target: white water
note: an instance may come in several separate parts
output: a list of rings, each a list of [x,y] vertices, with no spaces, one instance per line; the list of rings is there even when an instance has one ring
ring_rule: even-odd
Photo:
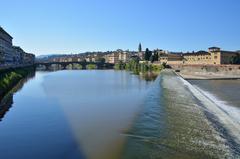
[[[183,84],[189,88],[189,89],[198,100],[204,105],[205,109],[205,111],[207,111],[214,115],[218,120],[220,123],[224,125],[224,126],[234,138],[235,141],[239,144],[240,144],[240,110],[231,106],[227,105],[227,103],[223,101],[220,100],[212,94],[199,88],[194,86],[187,81],[180,77],[179,77]]]
[[[213,102],[221,109],[226,113],[229,114],[227,115],[233,119],[231,120],[233,120],[239,124],[240,124],[240,109],[229,104],[228,102],[221,100],[215,95],[207,91],[202,89],[195,85],[193,86],[197,89],[203,94],[207,97]]]

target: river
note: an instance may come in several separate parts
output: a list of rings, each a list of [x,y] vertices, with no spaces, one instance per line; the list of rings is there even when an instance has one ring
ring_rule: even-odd
[[[137,158],[141,159],[152,158],[186,159],[189,158],[236,158],[240,156],[239,144],[230,133],[226,133],[222,128],[225,128],[224,124],[219,123],[217,128],[213,121],[217,117],[209,115],[206,110],[204,103],[199,99],[196,98],[190,84],[180,78],[170,71],[165,71],[153,81],[144,79],[127,71],[101,70],[83,70],[77,71],[64,70],[66,71],[48,72],[38,72],[14,93],[7,107],[4,115],[1,115],[0,130],[0,148],[1,158],[8,159],[104,159],[132,159]]]
[[[228,113],[235,121],[240,122],[240,80],[190,80],[189,82],[191,83],[204,94],[214,102],[222,109]]]
[[[19,90],[13,96],[13,101],[9,110],[0,123],[0,148],[1,158],[8,159],[46,159],[87,158],[91,159],[100,158],[118,158],[120,154],[126,138],[122,134],[131,126],[132,122],[140,108],[142,101],[147,93],[149,88],[153,82],[144,80],[138,76],[124,71],[102,70],[92,70],[74,71],[66,70],[68,71],[46,72],[37,72],[35,76],[31,79]]]

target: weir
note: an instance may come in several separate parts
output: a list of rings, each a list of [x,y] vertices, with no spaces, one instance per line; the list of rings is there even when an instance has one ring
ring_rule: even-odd
[[[240,143],[240,125],[238,121],[234,120],[231,116],[231,114],[229,114],[223,110],[213,101],[205,94],[198,88],[197,88],[193,86],[187,81],[180,77],[179,77],[182,81],[185,86],[187,86],[193,95],[201,102],[205,109],[205,111],[207,111],[213,115],[218,118],[219,122],[220,122],[230,130],[231,130],[232,135],[234,135],[238,141],[239,145]]]
[[[162,158],[213,158],[236,158],[240,157],[239,140],[239,129],[238,125],[205,96],[191,85],[190,83],[180,77],[171,70],[164,70],[156,80],[147,97],[143,105],[143,110],[139,115],[132,129],[124,135],[128,136],[128,140],[123,158],[132,158],[140,156],[147,158],[162,156]],[[137,151],[134,154],[133,151]]]

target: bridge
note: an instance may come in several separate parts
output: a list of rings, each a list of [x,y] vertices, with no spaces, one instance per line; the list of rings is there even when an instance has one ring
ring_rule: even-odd
[[[76,62],[78,61],[66,62],[53,62],[49,61],[51,62],[35,62],[35,65],[36,67],[41,66],[45,66],[47,70],[48,68],[49,70],[52,65],[56,65],[60,66],[64,69],[68,68],[66,67],[70,65],[74,66],[72,65],[77,64],[78,64],[82,66],[82,69],[86,69],[87,67],[87,65],[96,65],[97,69],[112,68],[114,67],[114,64],[110,63],[94,62],[88,62],[82,61]]]

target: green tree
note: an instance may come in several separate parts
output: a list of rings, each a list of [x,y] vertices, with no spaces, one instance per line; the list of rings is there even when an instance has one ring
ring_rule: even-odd
[[[126,64],[121,61],[118,62],[118,63],[114,65],[114,68],[118,70],[124,70],[126,68]]]
[[[148,48],[146,48],[145,55],[144,54],[144,59],[147,61],[149,61],[152,53],[151,54],[151,50],[150,52]]]
[[[151,55],[149,59],[149,62],[150,60],[152,64],[154,61],[154,55]]]
[[[158,57],[158,52],[156,51],[154,51],[154,61],[158,61],[159,55]]]
[[[240,64],[240,53],[238,53],[234,58],[233,56],[232,63],[233,64]]]

